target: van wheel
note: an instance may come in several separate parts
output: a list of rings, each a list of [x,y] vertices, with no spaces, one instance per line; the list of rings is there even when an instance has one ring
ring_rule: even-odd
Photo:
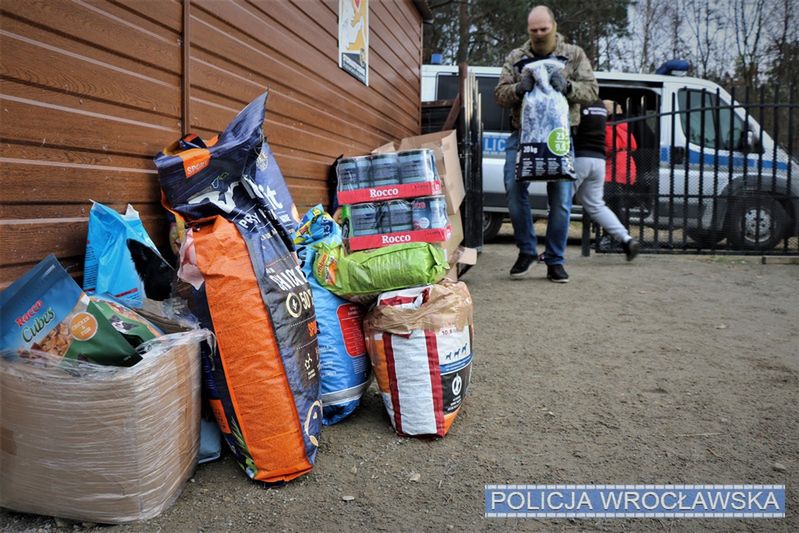
[[[495,239],[504,221],[504,215],[499,213],[483,212],[483,238],[484,242],[489,242]]]
[[[764,251],[774,248],[782,239],[786,233],[787,221],[787,214],[784,208],[775,198],[765,195],[751,195],[736,201],[730,214],[729,227],[729,236],[732,243],[739,249]]]

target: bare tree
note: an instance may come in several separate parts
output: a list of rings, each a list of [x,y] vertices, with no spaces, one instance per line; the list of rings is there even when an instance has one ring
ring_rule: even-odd
[[[667,0],[639,0],[633,4],[630,15],[630,33],[632,37],[630,45],[627,52],[629,56],[628,61],[634,70],[641,72],[651,72],[672,48],[669,44],[671,32],[666,29],[662,23],[664,19],[668,14],[669,4]]]
[[[720,20],[718,11],[719,3],[708,0],[680,0],[677,4],[684,15],[685,26],[692,46],[692,62],[698,76],[705,78],[711,74],[711,70],[715,71],[714,66],[718,64],[717,52],[719,44],[719,40],[723,38],[724,27]]]
[[[759,69],[765,51],[764,40],[767,0],[732,0],[732,24],[738,56],[738,74],[745,85],[752,86],[757,80]]]

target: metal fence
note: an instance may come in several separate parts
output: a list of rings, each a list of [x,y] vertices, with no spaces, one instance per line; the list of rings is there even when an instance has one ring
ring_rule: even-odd
[[[608,161],[605,200],[642,245],[642,253],[725,253],[771,255],[799,253],[799,108],[795,87],[726,92],[686,88],[670,93],[670,106],[657,105],[656,109],[668,109],[672,111],[631,116],[611,116],[613,151]],[[594,250],[601,252],[618,251],[621,247],[594,225]],[[584,234],[584,251],[587,247],[587,230]]]

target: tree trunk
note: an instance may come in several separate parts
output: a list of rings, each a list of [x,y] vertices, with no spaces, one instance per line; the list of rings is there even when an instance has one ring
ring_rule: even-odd
[[[470,17],[470,0],[460,0],[459,9],[459,35],[457,59],[457,64],[467,61],[468,57],[471,24]]]

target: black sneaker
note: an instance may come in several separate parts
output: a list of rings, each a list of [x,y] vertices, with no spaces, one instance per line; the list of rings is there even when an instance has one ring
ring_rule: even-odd
[[[557,283],[568,283],[569,277],[562,264],[558,264],[554,265],[547,265],[547,278],[551,281]]]
[[[529,271],[532,264],[536,261],[537,257],[536,255],[527,254],[523,253],[519,253],[518,257],[510,271],[510,277],[513,279],[520,279],[526,276]]]
[[[640,250],[640,243],[636,239],[632,238],[624,243],[623,244],[623,249],[626,255],[627,261],[631,261],[639,254]]]

